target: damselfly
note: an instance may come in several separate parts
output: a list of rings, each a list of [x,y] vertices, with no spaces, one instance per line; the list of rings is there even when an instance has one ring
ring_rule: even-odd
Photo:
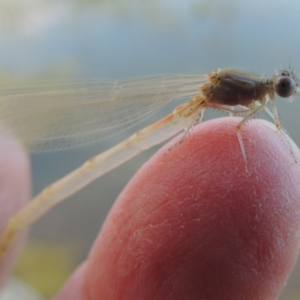
[[[241,133],[242,128],[246,122],[263,110],[269,114],[293,155],[293,153],[280,125],[275,103],[275,94],[285,99],[299,93],[299,81],[292,70],[282,70],[275,73],[272,78],[263,78],[254,74],[232,69],[218,69],[206,75],[173,75],[121,81],[99,81],[48,86],[43,85],[6,88],[0,89],[0,121],[6,126],[31,150],[36,151],[63,149],[80,145],[108,136],[113,132],[123,129],[145,118],[161,108],[171,101],[189,99],[189,101],[176,107],[174,111],[157,122],[137,132],[122,142],[95,157],[90,159],[80,167],[46,188],[10,220],[0,240],[0,260],[3,260],[19,234],[55,205],[76,192],[94,180],[145,150],[166,140],[184,129],[188,129],[201,120],[205,109],[210,108],[218,109],[234,115],[245,114],[244,118],[237,126],[237,136],[245,166],[246,174],[249,174],[247,158]],[[271,110],[266,106],[270,99]]]

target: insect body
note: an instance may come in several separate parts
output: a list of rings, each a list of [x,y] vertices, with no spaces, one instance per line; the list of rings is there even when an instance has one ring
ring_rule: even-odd
[[[275,104],[275,94],[283,98],[288,98],[299,93],[299,80],[291,70],[282,70],[275,73],[272,79],[262,78],[257,75],[233,69],[219,69],[208,74],[209,82],[202,85],[200,89],[205,99],[203,106],[208,107],[217,108],[234,114],[241,113],[227,107],[240,106],[245,107],[248,114],[237,126],[237,135],[242,153],[245,163],[246,172],[249,173],[247,165],[247,161],[246,154],[240,130],[244,124],[256,115],[264,108],[272,118],[281,135],[284,137]],[[272,103],[272,114],[266,106],[270,99]],[[291,153],[294,154],[290,146]],[[289,145],[288,141],[285,139],[287,144]]]

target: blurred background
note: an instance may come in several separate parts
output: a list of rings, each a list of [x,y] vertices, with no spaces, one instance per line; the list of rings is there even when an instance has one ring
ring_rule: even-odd
[[[64,79],[95,78],[119,79],[126,77],[172,73],[203,74],[216,68],[233,67],[271,76],[277,68],[286,68],[291,64],[300,74],[300,47],[299,22],[300,1],[256,0],[250,1],[240,0],[140,0],[0,0],[0,77],[5,78],[60,78]],[[61,286],[66,278],[86,256],[111,206],[122,189],[138,169],[158,148],[146,152],[112,172],[104,176],[71,198],[56,207],[33,226],[28,246],[14,273],[31,285],[47,299]],[[32,154],[34,194],[50,183],[72,170],[87,159],[120,140],[121,136],[115,136],[98,145],[45,154]],[[300,141],[299,131],[300,123],[300,102],[298,96],[292,105],[282,100],[277,101],[281,122],[298,145]],[[300,267],[295,269],[280,299],[291,300],[300,298]]]

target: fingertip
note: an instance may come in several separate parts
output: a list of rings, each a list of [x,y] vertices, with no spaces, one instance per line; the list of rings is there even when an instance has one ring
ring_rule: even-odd
[[[202,123],[192,130],[185,142],[170,150],[170,144],[162,148],[150,161],[145,164],[121,194],[108,217],[88,259],[84,286],[89,299],[232,299],[275,299],[282,288],[295,262],[299,248],[300,189],[298,180],[300,173],[300,165],[294,163],[289,151],[278,134],[263,124],[252,122],[243,127],[242,134],[246,149],[250,176],[245,174],[245,165],[236,135],[237,118],[225,118]]]
[[[75,272],[64,285],[60,291],[58,293],[53,299],[54,300],[80,300],[87,299],[85,292],[83,288],[83,283],[86,276],[86,263],[83,263]]]
[[[29,162],[28,158],[21,145],[7,132],[2,129],[0,131],[0,203],[1,207],[0,214],[0,227],[3,231],[11,217],[29,201],[31,192],[30,171]],[[2,263],[0,271],[0,285],[3,285],[8,277],[15,262],[23,246],[26,233],[24,233],[15,244],[8,255]]]

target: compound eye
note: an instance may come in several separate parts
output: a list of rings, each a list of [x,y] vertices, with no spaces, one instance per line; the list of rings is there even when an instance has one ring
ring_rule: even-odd
[[[275,82],[275,91],[280,97],[285,98],[292,96],[295,92],[296,88],[296,84],[294,80],[292,78],[288,77],[279,77]]]

